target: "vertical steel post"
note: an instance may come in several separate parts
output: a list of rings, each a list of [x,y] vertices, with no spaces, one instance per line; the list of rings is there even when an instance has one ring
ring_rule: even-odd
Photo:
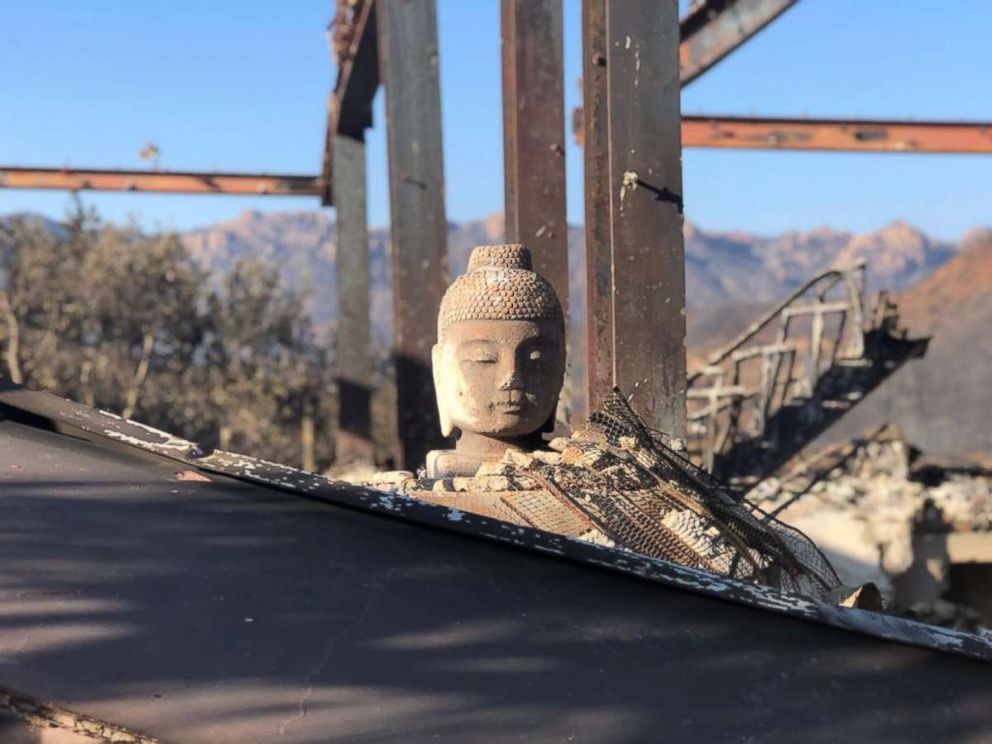
[[[377,14],[379,39],[380,76],[385,88],[391,212],[390,244],[394,307],[393,355],[396,368],[398,423],[402,468],[414,468],[423,464],[426,452],[442,444],[431,370],[431,349],[435,340],[437,311],[448,280],[446,249],[447,226],[445,215],[436,9],[434,0],[405,0],[380,3]]]
[[[361,461],[372,463],[374,456],[371,427],[371,398],[372,358],[370,343],[368,234],[367,229],[366,151],[364,141],[337,133],[334,137],[332,180],[333,202],[336,208],[336,280],[338,311],[337,315],[336,356],[339,417],[335,458],[338,463]]]
[[[679,37],[678,4],[676,0],[607,0],[606,26],[609,134],[609,181],[613,282],[614,378],[649,425],[684,438],[686,417],[685,300],[680,120]]]
[[[562,11],[561,0],[501,0],[505,182],[506,240],[523,244],[532,250],[536,270],[552,283],[566,311],[568,300],[568,259],[565,185]]]
[[[584,182],[585,186],[584,219],[585,228],[586,310],[585,329],[587,340],[587,357],[586,366],[588,411],[593,411],[601,405],[613,386],[612,258],[610,242],[610,204],[608,144],[605,0],[583,0],[582,11]]]

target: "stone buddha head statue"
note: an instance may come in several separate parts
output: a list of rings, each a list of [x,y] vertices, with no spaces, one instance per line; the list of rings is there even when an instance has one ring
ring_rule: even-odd
[[[530,252],[521,245],[478,246],[473,250],[466,273],[453,282],[442,299],[438,320],[438,340],[432,352],[433,374],[443,435],[456,437],[456,451],[435,451],[428,455],[428,476],[473,475],[482,461],[499,459],[507,448],[530,449],[540,445],[542,431],[552,431],[565,370],[565,332],[562,306],[551,284],[533,270]]]

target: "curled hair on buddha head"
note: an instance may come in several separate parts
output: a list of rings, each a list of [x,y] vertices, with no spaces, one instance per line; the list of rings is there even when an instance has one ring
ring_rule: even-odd
[[[456,278],[443,296],[438,316],[438,341],[442,340],[448,327],[454,323],[467,320],[551,320],[559,324],[564,333],[564,322],[561,304],[555,290],[547,280],[533,270],[530,251],[522,245],[516,244],[476,246],[471,253],[466,273]]]

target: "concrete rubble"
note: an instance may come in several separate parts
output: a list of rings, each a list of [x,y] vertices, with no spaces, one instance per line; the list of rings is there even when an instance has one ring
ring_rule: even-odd
[[[981,602],[980,595],[992,586],[992,570],[987,576],[985,587],[952,587],[952,568],[958,564],[968,564],[972,583],[983,565],[992,565],[992,471],[977,465],[943,464],[925,461],[895,427],[887,426],[863,438],[828,449],[795,466],[786,475],[765,479],[748,494],[749,500],[807,534],[828,555],[844,584],[875,583],[891,608],[946,626],[969,628],[992,624],[992,617],[961,599]]]

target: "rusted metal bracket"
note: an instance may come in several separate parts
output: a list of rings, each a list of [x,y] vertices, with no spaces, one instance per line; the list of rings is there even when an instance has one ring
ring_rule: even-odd
[[[680,76],[683,87],[689,84],[738,48],[795,4],[797,0],[705,0],[693,8],[680,23],[680,34],[681,40],[679,50]]]
[[[341,44],[338,50],[338,74],[334,90],[330,97],[321,174],[320,193],[323,206],[333,206],[333,154],[335,136],[342,135],[364,142],[364,131],[372,126],[372,102],[380,82],[378,56],[377,11],[375,0],[360,0],[354,3],[340,2],[335,23],[348,26],[335,28],[335,40]]]

